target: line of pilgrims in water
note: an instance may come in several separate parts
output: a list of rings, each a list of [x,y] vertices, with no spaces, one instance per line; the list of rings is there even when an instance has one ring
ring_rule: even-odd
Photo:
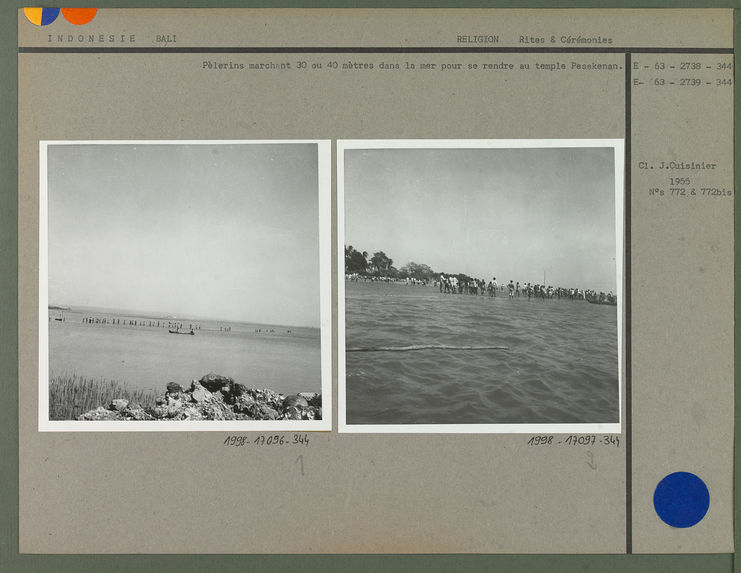
[[[458,276],[441,273],[439,279],[434,281],[441,293],[482,295],[497,296],[497,292],[507,293],[510,298],[524,296],[544,299],[561,298],[572,300],[587,300],[596,298],[600,301],[614,301],[615,297],[611,292],[607,294],[603,292],[598,293],[592,290],[584,290],[574,287],[555,287],[551,285],[525,283],[522,285],[518,282],[511,280],[506,284],[499,285],[495,277],[487,283],[484,279],[477,279],[459,280]]]
[[[551,285],[525,283],[521,285],[519,281],[499,284],[495,277],[487,283],[484,279],[462,278],[458,275],[440,273],[439,277],[423,280],[408,277],[402,281],[407,285],[426,286],[430,284],[439,288],[440,293],[467,294],[496,297],[498,292],[507,293],[510,298],[525,296],[529,298],[552,299],[586,300],[592,302],[616,304],[617,298],[611,291],[607,293],[590,289],[582,289],[574,287],[555,287]],[[357,282],[361,280],[374,282],[378,281],[398,283],[399,279],[387,276],[369,276],[354,273],[345,275],[347,280]]]

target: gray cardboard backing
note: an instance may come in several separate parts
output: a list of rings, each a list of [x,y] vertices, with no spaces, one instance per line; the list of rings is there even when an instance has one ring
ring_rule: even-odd
[[[39,140],[149,139],[624,138],[626,123],[624,71],[605,75],[574,70],[513,74],[505,78],[441,72],[422,77],[389,71],[334,73],[207,70],[202,61],[235,62],[298,60],[297,54],[22,53],[19,57],[19,347],[20,551],[30,553],[622,553],[627,550],[626,447],[596,449],[590,466],[582,448],[529,448],[526,435],[385,435],[312,434],[310,446],[302,450],[232,449],[221,447],[225,433],[41,433],[37,432],[38,376],[38,144]],[[726,197],[701,201],[657,200],[645,190],[656,180],[633,167],[631,206],[631,264],[632,549],[636,552],[732,552],[733,319],[732,314],[733,202]],[[135,34],[137,47],[157,46],[156,35],[177,34],[179,46],[457,46],[457,35],[500,34],[502,46],[519,46],[519,35],[599,34],[614,38],[612,46],[732,47],[731,11],[321,11],[103,10],[83,29],[58,21],[53,35],[72,35],[72,41],[53,39],[19,15],[19,46],[87,47],[89,35]],[[634,89],[631,97],[632,162],[706,158],[720,165],[705,184],[732,187],[732,89],[688,94]],[[711,510],[699,525],[683,531],[659,521],[650,499],[660,477],[677,470],[698,472],[711,488]],[[408,54],[338,54],[331,59],[456,62],[580,60],[624,64],[624,54]],[[327,61],[328,54],[301,54],[308,65]],[[704,54],[691,60],[714,64],[719,56]],[[655,65],[656,54],[632,57]],[[662,59],[679,63],[687,58],[672,54]]]

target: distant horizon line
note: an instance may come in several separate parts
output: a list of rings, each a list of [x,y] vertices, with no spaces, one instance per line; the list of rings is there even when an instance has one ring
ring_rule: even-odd
[[[170,313],[159,311],[152,311],[100,306],[63,304],[48,302],[48,310],[89,310],[95,312],[109,311],[118,314],[125,314],[133,316],[155,317],[168,320],[198,320],[220,322],[238,322],[257,325],[299,328],[308,328],[321,329],[320,325],[312,326],[297,324],[276,323],[264,322],[249,320],[229,319],[218,317],[212,317],[193,315],[183,315],[177,316]]]

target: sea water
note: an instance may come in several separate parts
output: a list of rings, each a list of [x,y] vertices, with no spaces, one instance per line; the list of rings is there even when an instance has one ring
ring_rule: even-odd
[[[250,388],[269,388],[284,394],[321,391],[320,368],[320,329],[186,318],[85,309],[49,310],[49,375],[73,375],[107,381],[114,380],[131,389],[153,390],[159,394],[164,393],[167,382],[175,381],[187,388],[192,379],[198,379],[210,372],[227,376]],[[189,332],[192,324],[195,334],[169,334],[170,328],[177,330],[176,325],[182,325],[181,332]]]
[[[440,293],[436,287],[387,283],[346,281],[346,347],[408,346],[413,345],[506,346],[508,350],[448,350],[432,349],[401,352],[346,352],[346,415],[348,424],[604,423],[619,422],[617,307],[591,304],[583,300],[510,298],[507,293],[498,292],[496,297]]]

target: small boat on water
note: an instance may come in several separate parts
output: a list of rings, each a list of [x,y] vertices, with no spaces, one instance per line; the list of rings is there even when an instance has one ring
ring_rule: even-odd
[[[192,335],[194,335],[195,334],[193,330],[182,332],[178,330],[173,330],[169,329],[168,332],[172,334]]]

